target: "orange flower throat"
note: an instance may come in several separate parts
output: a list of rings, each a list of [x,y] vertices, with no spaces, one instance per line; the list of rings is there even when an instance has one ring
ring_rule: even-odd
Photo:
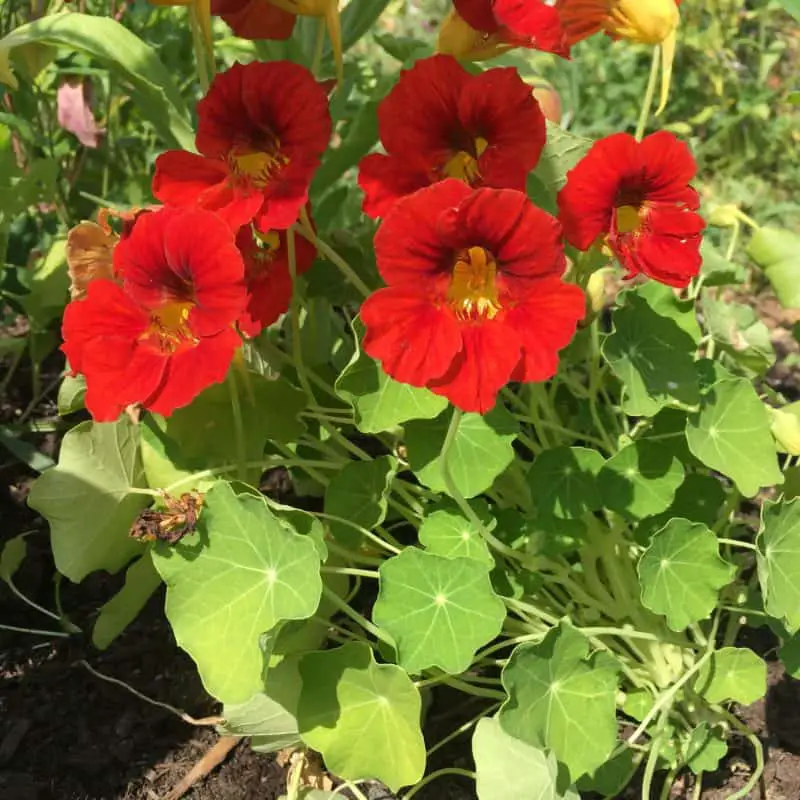
[[[146,341],[162,354],[173,355],[178,351],[188,349],[196,345],[199,341],[193,334],[188,324],[188,317],[195,303],[175,301],[170,302],[151,312],[150,324],[140,338]]]
[[[445,177],[455,178],[471,185],[477,182],[481,177],[478,160],[488,146],[488,141],[481,137],[474,139],[474,147],[472,153],[465,150],[457,151],[443,166],[442,171]]]
[[[499,302],[496,282],[497,266],[492,254],[482,247],[475,246],[462,250],[457,254],[448,289],[447,298],[449,304],[459,318],[464,320],[493,319],[502,308]]]
[[[280,152],[278,140],[276,140],[262,150],[258,150],[248,145],[237,145],[230,150],[227,158],[228,166],[236,179],[253,184],[256,188],[263,189],[274,176],[275,172],[287,164],[289,160]]]

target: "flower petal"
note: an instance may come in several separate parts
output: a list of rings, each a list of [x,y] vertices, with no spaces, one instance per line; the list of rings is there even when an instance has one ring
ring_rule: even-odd
[[[378,154],[370,154],[360,161],[358,182],[365,194],[363,205],[363,212],[373,218],[385,217],[399,199],[429,185],[430,181],[423,166],[413,166],[413,160],[397,156]]]

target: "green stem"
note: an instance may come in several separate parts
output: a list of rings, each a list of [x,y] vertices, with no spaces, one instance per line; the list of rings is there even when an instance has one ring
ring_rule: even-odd
[[[14,632],[27,633],[35,635],[50,636],[66,638],[71,634],[60,631],[51,631],[29,628],[21,627],[0,623],[0,629]]]
[[[427,757],[429,758],[437,751],[448,744],[459,736],[468,731],[478,723],[483,717],[491,715],[500,707],[501,703],[496,703],[488,708],[482,709],[480,713],[476,715],[471,719],[460,726],[434,745],[427,750]]]
[[[638,122],[636,128],[635,137],[637,141],[641,141],[650,115],[655,94],[660,60],[660,47],[654,47],[650,72]]]
[[[228,373],[228,383],[234,424],[237,459],[237,476],[240,481],[245,482],[247,475],[247,455],[241,402],[235,372],[235,368],[232,367]]]
[[[721,544],[747,549],[758,552],[759,550],[758,546],[753,543],[744,541],[718,537],[717,541]]]
[[[336,522],[350,527],[356,530],[379,546],[388,551],[393,555],[399,554],[401,549],[385,541],[367,529],[349,520],[337,516],[322,512],[311,512],[314,516]]]
[[[19,599],[32,608],[46,616],[60,623],[62,618],[57,614],[39,605],[30,599],[17,588],[11,578],[6,578],[6,582],[11,590]]]
[[[379,580],[379,573],[374,570],[369,570],[349,567],[327,566],[322,566],[319,571],[323,574],[336,574],[357,576],[361,577],[365,577],[376,580]]]
[[[338,611],[342,612],[369,633],[377,639],[394,648],[395,644],[391,637],[357,612],[332,590],[323,584],[322,590],[324,595]]]
[[[751,731],[732,714],[718,706],[713,706],[714,710],[720,714],[750,742],[753,747],[756,760],[756,767],[753,773],[745,785],[739,790],[728,797],[727,800],[738,800],[749,797],[751,792],[758,783],[764,771],[764,753],[763,746],[757,735]]]
[[[410,800],[427,785],[438,778],[448,775],[455,775],[474,780],[476,776],[474,771],[452,767],[438,770],[426,776],[403,796],[401,800]]]

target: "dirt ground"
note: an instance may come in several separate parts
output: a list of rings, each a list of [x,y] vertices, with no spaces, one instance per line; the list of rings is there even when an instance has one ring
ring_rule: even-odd
[[[176,646],[163,614],[163,595],[157,595],[131,627],[104,653],[92,648],[88,633],[98,609],[122,583],[122,576],[93,575],[80,586],[64,585],[62,595],[64,609],[87,634],[64,638],[0,632],[0,800],[162,800],[218,738],[213,729],[192,727],[166,709],[149,704],[120,687],[94,676],[81,662],[126,683],[148,697],[181,709],[198,718],[218,711],[203,691],[192,661]],[[750,800],[800,800],[800,682],[784,676],[778,662],[770,662],[770,688],[766,699],[735,711],[762,740],[767,756],[765,775]],[[27,596],[46,606],[53,604],[53,569],[46,524],[25,506],[27,487],[34,474],[0,448],[0,542],[27,531],[28,555],[16,579]],[[285,789],[285,771],[272,756],[256,754],[244,743],[236,747],[224,764],[185,796],[190,800],[275,800]],[[705,777],[703,800],[725,800],[745,784],[754,765],[751,747],[737,736],[718,773]],[[431,710],[429,743],[436,741],[478,711],[472,706],[464,717],[463,698],[440,693]],[[48,620],[22,604],[0,581],[0,623],[46,629]],[[417,800],[472,800],[475,787],[461,778],[447,776],[416,795]],[[7,396],[0,399],[0,424],[12,422],[29,401],[27,375],[21,369]],[[787,333],[794,320],[774,316],[772,304],[757,304],[783,356],[797,352],[797,343]],[[450,766],[472,769],[468,733],[438,753],[431,768]],[[797,396],[797,370],[777,366],[771,378],[774,385]],[[741,643],[767,655],[773,644],[757,631]],[[53,434],[36,438],[40,450],[56,458],[59,438]],[[366,788],[369,800],[392,800],[393,796],[376,784]],[[54,417],[53,396],[48,397],[37,412],[38,418]],[[692,797],[691,777],[673,791],[672,798]],[[60,364],[55,361],[48,369],[57,376]],[[623,800],[639,798],[634,787]]]

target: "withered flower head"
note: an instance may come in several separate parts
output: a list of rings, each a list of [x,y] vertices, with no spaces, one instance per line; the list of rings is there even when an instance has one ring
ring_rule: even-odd
[[[167,509],[161,510],[149,508],[142,511],[132,525],[129,534],[133,538],[143,542],[162,541],[171,545],[175,544],[185,536],[195,532],[203,502],[202,494],[195,492],[183,493],[179,498],[164,493],[163,499]]]

